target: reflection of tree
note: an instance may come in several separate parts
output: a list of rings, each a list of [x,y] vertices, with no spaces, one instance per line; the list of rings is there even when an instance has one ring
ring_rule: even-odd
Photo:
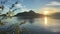
[[[18,23],[12,24],[12,25],[8,27],[6,31],[4,31],[0,30],[1,32],[1,34],[9,34],[11,32],[15,34],[22,34],[22,33],[27,31],[28,33],[29,31],[29,29],[24,28],[21,30],[20,26],[26,23],[26,21],[22,21],[24,22]]]
[[[2,20],[5,18],[3,16],[1,19],[0,17],[0,26],[6,25],[4,24],[6,23],[1,21]]]
[[[5,24],[1,22],[1,21],[0,19],[0,26],[4,25]]]
[[[16,34],[14,33],[18,34],[22,34],[24,32],[32,33],[29,31],[29,29],[23,27],[22,30],[20,26],[24,24],[26,24],[26,20],[24,20],[20,23],[16,23],[9,26],[6,31],[0,30],[1,34],[9,34],[10,32]],[[30,20],[30,23],[34,23],[33,22],[33,19],[29,19],[32,20],[31,22]]]

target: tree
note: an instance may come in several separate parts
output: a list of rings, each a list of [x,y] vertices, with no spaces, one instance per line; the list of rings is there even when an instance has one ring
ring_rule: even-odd
[[[9,14],[14,14],[15,11],[21,8],[15,8],[15,9],[13,9],[17,3],[18,4],[18,0],[14,4],[11,5],[11,7],[8,7],[9,9],[8,12],[6,13],[7,16],[7,13]],[[1,13],[5,8],[4,4],[7,4],[8,0],[2,1],[0,2],[1,6],[0,6],[0,14],[3,14]],[[13,9],[13,10],[12,9]]]

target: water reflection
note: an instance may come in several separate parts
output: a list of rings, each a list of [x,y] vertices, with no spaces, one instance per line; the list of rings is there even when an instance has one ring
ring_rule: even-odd
[[[1,20],[1,22],[4,22],[5,25],[4,25],[4,27],[2,27],[0,26],[0,30],[1,32],[5,32],[5,31],[9,33],[11,32],[16,33],[16,32],[19,33],[20,30],[20,34],[22,32],[23,33],[23,32],[32,32],[33,33],[34,32],[35,33],[36,32],[37,33],[37,30],[38,32],[40,34],[41,32],[43,33],[44,31],[45,33],[50,32],[51,33],[51,32],[60,32],[60,20],[52,19],[45,16],[44,18],[34,18],[34,19],[17,19],[17,17],[8,18],[6,19],[4,18],[3,20]],[[6,29],[6,30],[3,29]],[[15,32],[15,31],[17,31]],[[6,23],[5,22],[6,22]],[[2,31],[3,30],[3,31]],[[33,32],[32,31],[33,31]]]
[[[44,19],[44,24],[47,26],[53,26],[55,24],[57,23],[54,23],[54,19],[48,18],[50,17],[45,16]],[[56,20],[55,19],[55,21],[56,21]]]
[[[47,31],[54,32],[60,32],[60,20],[58,19],[51,19],[50,17],[46,17],[45,15],[44,20],[44,27]]]
[[[29,23],[32,23],[30,24],[34,23],[34,19],[29,19]]]
[[[48,21],[46,16],[45,15],[44,20],[45,25],[49,24],[48,23],[47,21]]]

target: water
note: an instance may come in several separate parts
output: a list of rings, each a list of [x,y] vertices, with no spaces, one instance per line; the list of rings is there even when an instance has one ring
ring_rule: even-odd
[[[60,19],[54,19],[46,17],[40,18],[27,19],[21,19],[17,17],[13,17],[9,18],[11,17],[8,17],[4,18],[0,21],[5,24],[3,25],[0,24],[0,31],[11,33],[10,34],[12,34],[13,31],[15,34],[16,34],[16,31],[19,31],[18,33],[21,32],[21,34],[60,34]],[[17,29],[18,30],[16,30],[16,29]],[[1,33],[2,32],[0,32],[0,33]]]

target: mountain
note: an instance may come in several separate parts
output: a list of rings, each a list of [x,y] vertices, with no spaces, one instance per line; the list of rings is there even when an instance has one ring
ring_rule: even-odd
[[[43,17],[45,15],[36,13],[34,11],[30,10],[29,12],[25,12],[27,11],[20,13],[16,14],[15,16],[26,18],[34,18]]]
[[[60,12],[57,12],[52,14],[49,16],[56,19],[60,19]]]

